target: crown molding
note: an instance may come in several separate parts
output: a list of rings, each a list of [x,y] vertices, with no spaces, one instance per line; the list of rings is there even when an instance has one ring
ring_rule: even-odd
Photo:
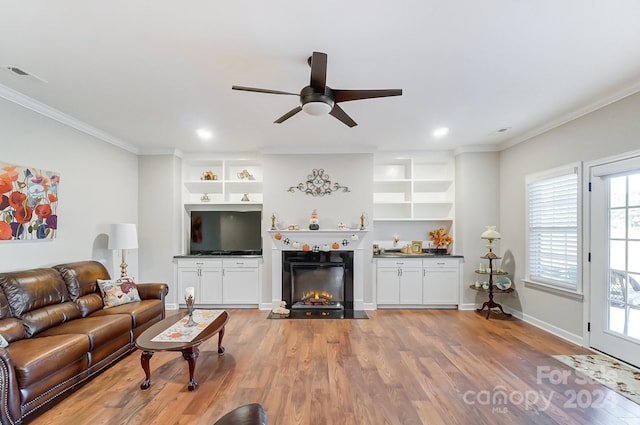
[[[160,148],[158,149],[141,149],[138,151],[138,155],[143,156],[166,155],[175,156],[179,158],[185,158],[185,153],[181,150],[177,148]]]
[[[34,99],[6,86],[0,84],[0,97],[62,124],[91,136],[137,155],[139,152],[137,147],[127,143],[120,139],[71,116]]]
[[[518,136],[508,140],[499,145],[499,150],[504,150],[511,147],[540,135],[598,110],[639,92],[640,92],[640,80],[635,80],[625,86],[603,97],[600,97],[585,104],[549,122],[537,127]]]
[[[482,145],[472,146],[470,145],[458,147],[459,148],[454,149],[454,154],[455,156],[466,153],[487,153],[498,152],[502,150],[502,147],[495,145],[488,145],[484,144],[486,145]]]

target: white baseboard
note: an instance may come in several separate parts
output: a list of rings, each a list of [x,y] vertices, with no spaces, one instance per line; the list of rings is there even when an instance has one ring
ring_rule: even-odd
[[[584,347],[585,341],[581,335],[574,334],[543,321],[529,315],[518,312],[520,316],[522,316],[521,320],[561,338],[580,346]],[[515,313],[516,312],[508,311],[511,313]]]
[[[582,336],[574,334],[531,316],[523,313],[522,311],[512,309],[506,306],[503,306],[505,312],[512,314],[514,317],[554,335],[577,345],[584,347],[585,343]],[[481,304],[470,303],[472,304],[462,304],[459,306],[459,310],[474,310],[481,307]]]

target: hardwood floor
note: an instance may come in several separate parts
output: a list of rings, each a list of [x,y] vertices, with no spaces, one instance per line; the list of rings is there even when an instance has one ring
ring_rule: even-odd
[[[582,382],[572,370],[550,356],[556,354],[589,354],[588,350],[574,345],[516,319],[507,319],[495,312],[489,321],[475,311],[423,310],[404,311],[384,310],[368,312],[370,320],[267,320],[268,312],[253,310],[229,310],[230,317],[223,343],[227,352],[222,358],[216,355],[216,337],[202,344],[195,375],[200,387],[194,392],[187,391],[188,372],[186,362],[179,353],[157,352],[151,360],[152,385],[148,391],[140,391],[139,386],[144,377],[140,364],[140,352],[135,352],[29,422],[33,424],[212,424],[226,412],[240,405],[252,402],[261,403],[267,411],[269,423],[278,425],[447,424],[640,424],[640,406],[599,384]]]

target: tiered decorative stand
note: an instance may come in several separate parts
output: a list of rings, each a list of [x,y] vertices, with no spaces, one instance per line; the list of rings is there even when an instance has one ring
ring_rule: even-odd
[[[492,252],[493,244],[493,239],[498,239],[500,234],[496,232],[497,237],[486,236],[486,231],[481,238],[486,239],[490,242],[487,245],[489,252],[480,258],[488,260],[488,266],[485,271],[475,270],[475,273],[481,275],[488,275],[488,289],[479,288],[474,285],[470,285],[472,289],[480,291],[487,291],[489,294],[489,299],[483,303],[482,308],[476,310],[480,312],[487,308],[487,314],[486,319],[489,319],[492,308],[498,308],[505,316],[513,316],[509,313],[506,313],[500,304],[494,301],[494,293],[509,293],[515,290],[512,288],[504,289],[494,288],[493,276],[506,275],[508,273],[501,271],[496,271],[494,268],[493,261],[501,258]]]

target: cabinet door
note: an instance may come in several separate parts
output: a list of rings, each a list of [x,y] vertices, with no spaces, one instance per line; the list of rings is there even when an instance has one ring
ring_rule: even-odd
[[[196,304],[201,296],[199,280],[199,269],[194,267],[188,267],[182,268],[181,266],[178,270],[178,283],[177,302],[181,305],[185,305],[185,300],[184,296],[185,292],[185,288],[190,287],[194,287]]]
[[[222,293],[222,268],[200,268],[200,278],[201,294],[200,300],[196,299],[196,304],[220,304],[223,302]]]
[[[224,268],[223,289],[222,293],[224,304],[258,304],[258,293],[259,273],[257,268]]]
[[[422,268],[400,268],[399,291],[399,300],[400,304],[422,304],[423,300]]]
[[[458,268],[453,268],[445,267],[441,268],[433,267],[425,267],[423,279],[423,303],[429,305],[457,305],[459,302],[459,272]]]
[[[392,305],[399,304],[399,268],[377,268],[377,303],[381,305],[388,304]]]

